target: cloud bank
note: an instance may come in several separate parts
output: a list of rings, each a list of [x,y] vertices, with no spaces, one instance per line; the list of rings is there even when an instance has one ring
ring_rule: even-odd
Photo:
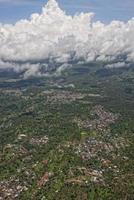
[[[0,24],[0,69],[6,70],[8,69],[12,69],[17,72],[24,72],[24,77],[37,76],[45,75],[50,71],[60,66],[59,72],[73,62],[82,62],[89,63],[94,61],[98,62],[102,62],[108,67],[115,67],[128,66],[129,64],[134,62],[134,17],[126,23],[119,21],[113,21],[107,25],[104,24],[99,21],[95,22],[91,21],[94,15],[93,13],[82,13],[72,16],[66,15],[66,13],[59,8],[58,3],[54,0],[49,0],[47,4],[42,9],[42,13],[40,14],[36,13],[32,14],[29,20],[20,20],[14,25]]]

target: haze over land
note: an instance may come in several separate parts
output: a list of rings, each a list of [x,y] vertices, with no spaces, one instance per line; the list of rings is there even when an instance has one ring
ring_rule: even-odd
[[[64,11],[59,8],[58,3],[54,0],[49,0],[47,4],[42,9],[42,13],[40,14],[35,13],[31,15],[30,19],[26,20],[20,20],[14,25],[0,24],[0,69],[5,70],[12,69],[16,72],[24,72],[24,77],[26,78],[32,76],[40,76],[49,72],[53,66],[57,66],[58,70],[61,71],[73,62],[80,63],[100,62],[104,62],[104,66],[109,67],[125,67],[131,65],[134,61],[134,18],[130,19],[127,23],[119,21],[113,21],[107,25],[100,22],[92,22],[93,13],[82,13],[71,16],[67,15]]]

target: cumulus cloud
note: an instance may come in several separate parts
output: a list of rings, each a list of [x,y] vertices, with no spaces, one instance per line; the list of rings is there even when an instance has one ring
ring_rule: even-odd
[[[55,69],[60,66],[58,73],[62,71],[68,63],[74,62],[86,62],[86,63],[94,61],[99,62],[104,62],[108,67],[112,67],[112,62],[114,67],[121,67],[119,66],[126,63],[128,64],[134,62],[134,18],[125,23],[120,21],[112,21],[110,24],[106,25],[98,21],[92,23],[93,13],[82,13],[72,16],[66,15],[66,13],[60,9],[56,1],[54,0],[49,0],[47,4],[42,9],[42,13],[40,14],[36,13],[32,14],[29,20],[20,20],[14,25],[0,24],[0,68],[5,69],[11,69],[18,71],[24,72],[24,76],[27,77],[36,75],[39,76],[42,74],[48,73],[50,69]]]

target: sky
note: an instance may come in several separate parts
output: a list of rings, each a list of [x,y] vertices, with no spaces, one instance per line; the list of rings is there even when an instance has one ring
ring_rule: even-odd
[[[133,17],[134,17],[134,0],[58,0],[58,2],[61,8],[65,10],[67,14],[69,14],[73,15],[77,12],[94,12],[95,14],[94,21],[99,20],[103,22],[104,23],[108,23],[113,20],[116,20],[127,21]],[[48,0],[0,0],[0,23],[14,23],[19,20],[22,19],[29,18],[30,14],[35,12],[39,13],[40,12],[42,7],[47,1]]]

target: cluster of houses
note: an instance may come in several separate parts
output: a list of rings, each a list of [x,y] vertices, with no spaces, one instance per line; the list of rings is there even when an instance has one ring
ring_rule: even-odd
[[[23,191],[27,191],[28,189],[29,188],[18,179],[20,178],[16,178],[13,176],[12,178],[11,176],[9,180],[1,181],[0,184],[0,191],[1,189],[0,196],[0,200],[13,200],[17,198]]]
[[[90,137],[86,139],[84,143],[78,145],[76,149],[76,153],[82,156],[80,157],[84,160],[89,160],[94,157],[96,157],[99,152],[103,152],[104,151],[108,153],[114,151],[114,147],[111,143],[107,143],[96,139],[94,138],[90,138]]]
[[[118,115],[112,113],[104,110],[103,106],[99,105],[98,105],[94,107],[90,113],[90,116],[94,117],[94,119],[90,119],[82,120],[80,118],[76,118],[75,117],[74,122],[76,122],[80,128],[88,129],[92,130],[103,131],[111,124],[116,122],[115,121],[118,119]]]
[[[13,200],[17,198],[21,193],[28,190],[29,184],[31,184],[31,180],[32,181],[36,179],[36,175],[32,169],[28,169],[25,167],[21,167],[16,170],[16,173],[24,178],[24,181],[21,180],[15,176],[12,176],[8,179],[6,179],[2,181],[0,181],[0,200],[5,200],[5,199],[9,200]],[[5,154],[6,158],[8,154],[9,163],[11,161],[17,160],[16,159],[21,157],[25,164],[27,161],[28,163],[32,161],[31,160],[32,155],[30,155],[30,152],[21,144],[7,144],[3,149],[3,157]],[[41,146],[47,143],[48,142],[48,138],[47,136],[39,137],[33,137],[29,139],[28,140],[27,135],[23,134],[19,134],[17,138],[17,141],[26,141],[32,145],[35,146]],[[50,177],[50,174],[46,174],[38,181],[37,186],[42,186],[47,182],[49,177]],[[42,161],[43,165],[46,165],[48,161],[46,160],[44,160]]]
[[[56,90],[52,90],[51,92],[49,91],[50,92],[46,94],[46,92],[44,93],[47,97],[47,102],[50,103],[60,102],[63,103],[63,102],[66,103],[71,102],[82,99],[86,96],[88,95],[86,94],[75,92],[70,91]]]
[[[75,171],[76,170],[78,170],[79,174],[79,176],[75,176],[72,178],[66,180],[65,183],[65,184],[69,184],[73,185],[77,184],[78,185],[87,185],[91,182],[93,182],[97,184],[102,184],[100,185],[104,184],[103,174],[101,170],[97,170],[91,169],[84,167],[76,167]],[[73,173],[72,174],[73,176]]]
[[[49,142],[47,141],[49,140],[47,136],[42,136],[44,137],[39,138],[41,137],[34,137],[30,139],[29,143],[32,145],[37,146],[35,145],[40,146],[41,146]]]

